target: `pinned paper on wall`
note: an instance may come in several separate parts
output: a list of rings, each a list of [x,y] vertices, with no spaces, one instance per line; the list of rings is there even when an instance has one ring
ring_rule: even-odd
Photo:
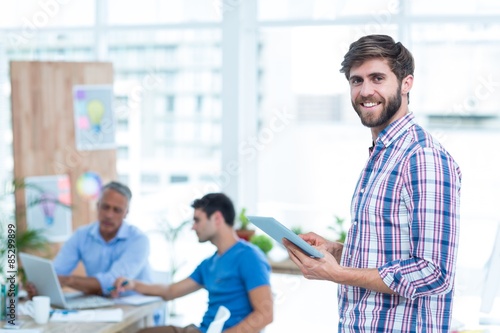
[[[113,112],[113,85],[75,85],[73,88],[73,98],[75,125],[75,139],[77,150],[94,150],[115,149],[115,128]]]
[[[25,187],[26,217],[28,229],[42,229],[46,238],[52,242],[62,242],[68,239],[72,232],[71,195],[70,180],[68,175],[55,175],[51,176],[40,176],[28,177],[24,179]]]

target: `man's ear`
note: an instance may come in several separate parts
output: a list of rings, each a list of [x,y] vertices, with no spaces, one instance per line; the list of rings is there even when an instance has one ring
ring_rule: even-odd
[[[213,214],[213,215],[215,219],[216,225],[218,226],[224,223],[224,218],[221,212],[219,211],[215,211]]]
[[[401,85],[401,94],[403,95],[407,95],[410,91],[412,87],[413,83],[413,75],[410,74],[404,78],[403,79]]]

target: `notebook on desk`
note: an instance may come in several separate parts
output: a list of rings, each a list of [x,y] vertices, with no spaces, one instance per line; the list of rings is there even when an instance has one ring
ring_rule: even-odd
[[[46,259],[25,253],[19,253],[20,258],[28,281],[34,284],[39,295],[50,296],[51,305],[65,309],[84,309],[111,306],[115,304],[113,300],[101,296],[93,295],[74,294],[71,296],[65,295],[63,292],[51,260]]]
[[[114,308],[112,309],[105,309],[83,310],[76,311],[56,310],[50,318],[50,322],[122,322],[124,315],[122,308]]]

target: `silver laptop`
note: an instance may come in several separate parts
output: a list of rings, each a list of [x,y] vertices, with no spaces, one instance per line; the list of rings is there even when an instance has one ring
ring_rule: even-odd
[[[50,296],[51,305],[65,309],[84,309],[111,306],[115,305],[113,300],[103,297],[95,295],[84,295],[80,293],[76,294],[74,293],[70,296],[63,293],[61,286],[51,260],[46,259],[25,253],[19,253],[20,258],[28,281],[34,284],[39,295]]]

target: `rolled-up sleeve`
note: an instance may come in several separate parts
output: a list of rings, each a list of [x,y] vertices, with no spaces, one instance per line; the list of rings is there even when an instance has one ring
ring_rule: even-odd
[[[417,151],[408,161],[408,171],[406,175],[403,197],[408,210],[409,224],[410,258],[387,262],[379,268],[379,273],[385,284],[400,295],[406,298],[413,299],[421,296],[443,294],[451,290],[454,277],[458,244],[459,226],[459,206],[461,174],[458,167],[450,156],[441,150],[433,148],[424,148]]]

